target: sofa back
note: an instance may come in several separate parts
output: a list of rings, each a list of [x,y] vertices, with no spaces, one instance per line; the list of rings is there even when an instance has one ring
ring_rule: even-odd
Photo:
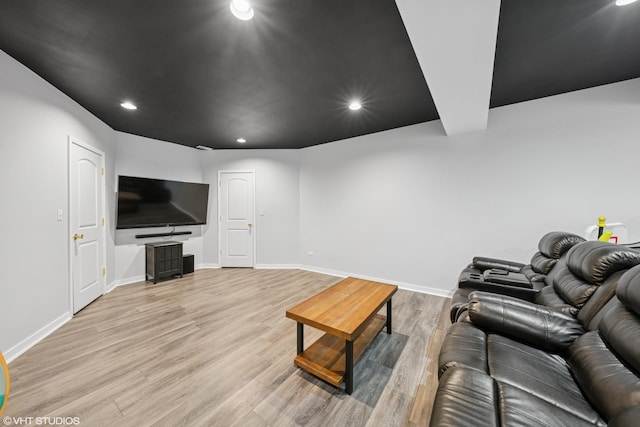
[[[593,405],[609,420],[640,405],[640,266],[636,266],[622,274],[618,282],[616,293],[604,314],[597,331],[589,332],[577,339],[569,349],[568,362],[576,380]]]
[[[554,231],[544,235],[539,242],[538,247],[539,251],[534,254],[529,265],[524,267],[521,271],[530,281],[542,281],[545,277],[552,269],[558,261],[569,249],[577,244],[585,241],[585,239],[572,233]]]
[[[565,263],[558,263],[552,273],[548,275],[546,280],[552,285],[542,289],[536,297],[535,302],[577,317],[586,327],[612,297],[618,280],[624,271],[640,263],[640,251],[623,246],[619,246],[606,242],[590,241],[575,245],[566,253]],[[595,329],[596,325],[588,329]]]

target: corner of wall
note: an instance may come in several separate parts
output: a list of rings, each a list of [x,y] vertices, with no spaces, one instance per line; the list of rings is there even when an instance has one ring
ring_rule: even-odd
[[[72,319],[72,315],[69,311],[61,315],[40,329],[24,339],[14,346],[5,352],[3,354],[7,362],[10,363],[25,352],[59,328],[67,322]]]

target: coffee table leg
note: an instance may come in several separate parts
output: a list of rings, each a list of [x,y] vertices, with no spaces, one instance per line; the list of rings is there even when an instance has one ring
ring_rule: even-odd
[[[301,354],[304,350],[304,340],[303,323],[297,322],[297,354]]]
[[[347,394],[351,394],[353,390],[353,341],[346,340],[345,365],[345,390]]]
[[[392,301],[390,298],[387,302],[387,306],[386,327],[386,332],[389,334],[393,333],[392,332]]]

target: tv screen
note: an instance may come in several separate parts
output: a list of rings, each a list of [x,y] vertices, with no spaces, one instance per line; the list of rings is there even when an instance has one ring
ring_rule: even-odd
[[[118,181],[116,229],[205,224],[207,215],[209,184],[204,184],[125,176],[119,176]]]

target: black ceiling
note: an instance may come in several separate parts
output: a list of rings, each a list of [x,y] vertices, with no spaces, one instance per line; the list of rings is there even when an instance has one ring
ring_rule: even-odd
[[[45,79],[116,130],[190,146],[204,145],[216,148],[299,148],[437,119],[438,114],[394,0],[255,0],[252,4],[256,12],[253,20],[243,22],[231,16],[228,0],[7,0],[0,2],[0,48]],[[640,2],[620,8],[605,0],[502,0],[490,106],[499,106],[622,80],[640,77]],[[362,99],[363,109],[354,113],[346,107],[352,98]],[[138,104],[138,111],[123,110],[119,104],[126,99]],[[241,136],[249,141],[240,147],[235,141]]]

